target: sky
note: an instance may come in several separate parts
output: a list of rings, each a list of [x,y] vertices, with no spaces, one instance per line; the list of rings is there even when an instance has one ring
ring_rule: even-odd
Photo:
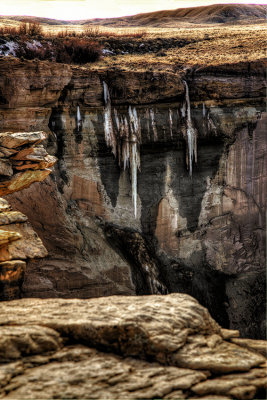
[[[219,3],[234,3],[234,0],[0,0],[0,15],[24,15],[70,20],[97,18],[120,17],[120,16],[133,15],[139,13],[185,7],[191,7]],[[237,3],[249,4],[253,3],[253,0],[241,0]],[[262,4],[267,4],[267,0],[258,2]]]

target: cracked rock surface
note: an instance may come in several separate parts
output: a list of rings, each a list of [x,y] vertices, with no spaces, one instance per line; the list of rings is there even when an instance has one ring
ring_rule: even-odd
[[[237,338],[239,332],[222,329],[212,318],[206,309],[190,296],[183,294],[172,294],[163,296],[116,296],[86,300],[74,299],[24,299],[1,303],[0,330],[0,398],[27,399],[50,398],[65,399],[110,399],[166,398],[175,399],[244,399],[265,398],[266,376],[266,358],[257,350],[256,341]],[[261,350],[265,344],[262,340]]]

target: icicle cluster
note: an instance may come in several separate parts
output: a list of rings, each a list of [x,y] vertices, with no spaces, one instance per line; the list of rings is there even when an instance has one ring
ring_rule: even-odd
[[[105,108],[104,111],[104,122],[105,140],[108,147],[111,147],[113,153],[116,157],[116,137],[114,133],[112,119],[112,113],[110,96],[109,91],[107,84],[103,81],[104,95]]]
[[[82,121],[80,112],[80,108],[78,104],[77,106],[76,119],[77,125],[77,129],[79,132],[81,127]]]
[[[150,115],[152,128],[153,132],[153,136],[155,142],[156,141],[158,140],[157,128],[156,126],[155,117],[154,110],[152,109],[150,109]]]
[[[194,158],[196,163],[197,159],[197,138],[196,131],[193,126],[191,116],[191,107],[190,102],[188,85],[186,81],[183,81],[186,91],[185,99],[186,113],[187,125],[186,130],[187,134],[188,152],[189,175],[192,176],[192,168],[193,160]]]
[[[126,116],[120,116],[114,107],[114,111],[115,129],[114,129],[112,117],[112,110],[110,96],[107,84],[103,81],[105,106],[104,113],[104,124],[105,138],[107,146],[112,148],[113,155],[117,156],[119,165],[124,167],[123,169],[129,168],[131,173],[132,197],[135,219],[137,215],[137,170],[140,170],[140,161],[139,144],[141,141],[141,127],[139,118],[135,107],[129,106],[128,113],[129,123]]]

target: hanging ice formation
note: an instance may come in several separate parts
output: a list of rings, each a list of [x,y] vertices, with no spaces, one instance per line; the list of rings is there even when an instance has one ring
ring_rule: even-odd
[[[151,124],[152,126],[154,141],[157,141],[158,138],[156,125],[155,118],[154,110],[152,109],[150,109]]]
[[[116,125],[116,132],[113,126],[112,115],[112,110],[110,96],[107,84],[103,81],[105,106],[104,113],[104,124],[105,138],[107,146],[112,148],[112,151],[115,156],[117,155],[119,166],[123,165],[123,169],[129,168],[131,174],[132,198],[134,209],[134,216],[137,217],[137,170],[140,170],[140,161],[139,144],[141,141],[141,127],[136,108],[129,106],[128,112],[129,122],[126,116],[120,116],[114,107],[114,118]]]
[[[205,118],[206,115],[206,111],[205,104],[203,101],[203,109],[202,110],[203,114],[203,118]]]
[[[82,121],[80,111],[79,105],[77,105],[76,120],[77,124],[77,128],[78,132],[80,130]]]
[[[107,84],[103,81],[104,95],[105,108],[104,111],[104,122],[105,140],[108,147],[111,147],[113,153],[116,157],[116,138],[113,130],[112,115],[111,103],[109,91]]]
[[[172,115],[172,111],[169,107],[169,117],[170,133],[171,137],[173,137],[173,122]]]
[[[187,135],[188,153],[189,174],[192,176],[192,168],[193,160],[194,158],[196,163],[197,159],[197,138],[196,131],[193,126],[191,116],[191,107],[190,102],[188,85],[186,81],[183,81],[185,88],[186,92],[185,96],[186,114],[186,131]]]

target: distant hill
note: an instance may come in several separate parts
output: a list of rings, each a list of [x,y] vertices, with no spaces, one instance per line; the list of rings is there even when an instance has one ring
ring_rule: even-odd
[[[139,14],[132,16],[108,19],[96,19],[87,21],[86,24],[94,24],[114,26],[143,26],[166,27],[178,26],[181,23],[205,24],[228,23],[252,23],[263,22],[266,18],[266,5],[260,5],[228,4],[216,4],[216,5],[196,7],[186,8],[181,8],[173,10],[166,10]]]
[[[165,10],[154,12],[145,13],[129,16],[114,18],[95,19],[74,21],[60,20],[46,18],[25,16],[0,16],[0,21],[4,19],[12,21],[33,22],[50,25],[101,25],[113,27],[143,27],[147,26],[156,27],[177,27],[181,24],[187,23],[192,24],[204,24],[251,23],[264,22],[266,19],[266,5],[244,4],[215,4],[215,5],[196,7],[184,8],[180,8],[173,10]]]
[[[72,24],[72,21],[59,20],[55,19],[46,18],[30,16],[1,16],[0,14],[0,23],[2,19],[3,20],[8,21],[26,22],[33,23],[37,23],[51,25],[65,25]]]

